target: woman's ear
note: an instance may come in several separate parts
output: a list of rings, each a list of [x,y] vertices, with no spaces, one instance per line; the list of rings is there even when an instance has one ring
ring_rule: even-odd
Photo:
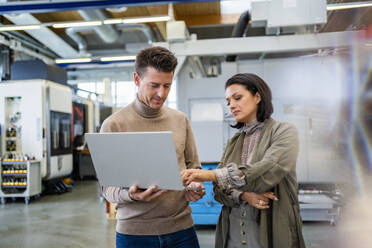
[[[255,94],[255,98],[256,104],[259,104],[261,101],[261,97],[259,93],[258,92]]]

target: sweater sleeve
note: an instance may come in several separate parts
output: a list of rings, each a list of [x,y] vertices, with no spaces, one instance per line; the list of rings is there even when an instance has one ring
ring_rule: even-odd
[[[133,200],[129,197],[129,193],[128,190],[123,188],[110,186],[103,186],[102,189],[103,196],[104,196],[106,200],[112,203],[116,203],[133,202]]]
[[[184,155],[185,159],[186,167],[188,169],[201,169],[200,161],[199,160],[195,142],[192,130],[190,124],[189,120],[186,116],[186,139]]]
[[[129,197],[129,193],[127,189],[118,187],[108,186],[102,186],[102,193],[106,200],[112,203],[116,203],[133,202],[133,200]],[[103,124],[100,130],[101,133],[118,132],[119,130],[114,122],[107,120],[103,123]]]
[[[252,164],[247,167],[242,165],[238,165],[239,170],[244,174],[246,184],[238,189],[245,192],[250,192],[263,193],[268,191],[278,184],[287,174],[295,169],[299,147],[298,132],[294,125],[287,124],[283,124],[274,131],[270,147],[265,152],[262,160]]]

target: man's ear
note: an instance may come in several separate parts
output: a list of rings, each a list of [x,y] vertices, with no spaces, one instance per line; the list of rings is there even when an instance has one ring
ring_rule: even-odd
[[[136,86],[139,87],[140,86],[140,82],[141,80],[139,74],[136,72],[135,71],[133,75],[134,81]]]

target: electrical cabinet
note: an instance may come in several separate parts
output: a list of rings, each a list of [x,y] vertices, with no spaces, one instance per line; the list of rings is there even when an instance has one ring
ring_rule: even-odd
[[[189,202],[192,209],[192,216],[194,220],[194,225],[213,225],[217,224],[220,212],[221,212],[222,204],[214,200],[213,186],[212,182],[203,182],[206,192],[205,196],[197,202]],[[202,163],[202,168],[206,170],[211,170],[215,169],[218,165],[217,163],[210,164]]]

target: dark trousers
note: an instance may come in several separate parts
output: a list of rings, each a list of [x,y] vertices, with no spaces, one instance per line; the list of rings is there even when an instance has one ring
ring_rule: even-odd
[[[124,234],[116,233],[116,248],[200,248],[194,226],[190,228],[169,234],[159,235],[128,235]]]

